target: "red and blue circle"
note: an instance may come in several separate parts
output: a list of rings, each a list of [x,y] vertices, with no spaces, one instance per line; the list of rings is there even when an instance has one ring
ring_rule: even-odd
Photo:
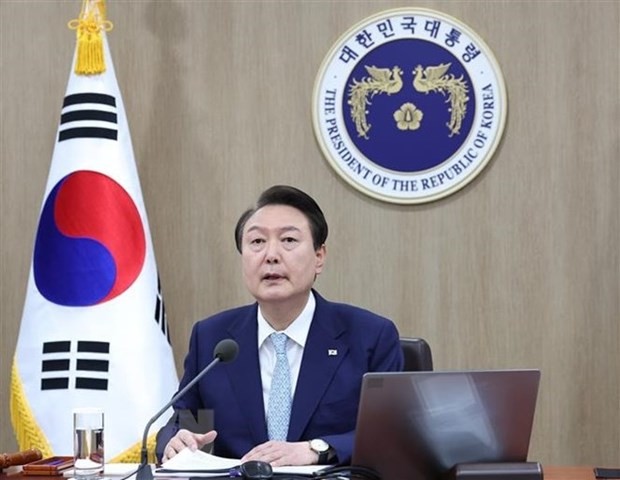
[[[33,259],[34,280],[39,291],[48,301],[65,306],[90,306],[104,303],[117,297],[127,290],[139,276],[145,261],[146,247],[144,228],[140,215],[130,195],[116,181],[101,173],[90,171],[75,171],[59,181],[51,191],[44,204],[36,237]]]

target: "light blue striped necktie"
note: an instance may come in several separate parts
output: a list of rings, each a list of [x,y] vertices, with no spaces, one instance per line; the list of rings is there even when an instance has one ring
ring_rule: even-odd
[[[291,408],[291,388],[290,373],[286,347],[288,338],[286,334],[282,333],[272,333],[270,337],[276,352],[276,361],[272,379],[270,393],[268,401],[267,422],[269,439],[285,441],[287,437]]]

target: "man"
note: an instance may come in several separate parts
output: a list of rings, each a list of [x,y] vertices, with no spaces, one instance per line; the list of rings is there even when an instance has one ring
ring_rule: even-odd
[[[327,224],[320,208],[312,198],[300,190],[287,186],[274,186],[262,193],[255,206],[242,214],[235,229],[236,246],[241,255],[243,280],[257,303],[222,312],[198,323],[193,328],[180,389],[212,360],[214,346],[223,339],[232,337],[239,345],[239,355],[233,363],[219,365],[204,376],[197,385],[175,404],[175,411],[213,409],[215,430],[205,433],[194,433],[179,428],[177,415],[159,431],[157,445],[158,457],[165,461],[186,447],[196,449],[214,441],[213,453],[220,456],[270,462],[273,466],[348,463],[351,459],[362,376],[367,371],[402,371],[403,361],[397,329],[391,321],[359,308],[327,301],[311,288],[322,270],[326,257]]]

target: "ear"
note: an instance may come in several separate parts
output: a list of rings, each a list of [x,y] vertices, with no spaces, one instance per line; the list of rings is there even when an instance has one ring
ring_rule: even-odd
[[[324,244],[323,244],[316,250],[315,255],[316,260],[315,271],[316,275],[320,274],[322,272],[327,253],[326,245]]]

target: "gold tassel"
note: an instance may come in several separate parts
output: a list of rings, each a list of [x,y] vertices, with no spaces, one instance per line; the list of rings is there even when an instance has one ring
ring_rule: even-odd
[[[71,20],[68,24],[69,29],[76,30],[77,44],[77,56],[75,66],[75,73],[78,75],[94,75],[102,73],[106,70],[103,43],[102,32],[110,31],[113,27],[112,23],[106,20],[106,11],[105,0],[83,0],[81,12],[78,19]]]
[[[17,367],[17,359],[15,355],[13,360],[13,364],[11,372],[11,384],[10,407],[11,419],[16,439],[20,450],[25,450],[33,448],[38,448],[42,453],[43,457],[48,457],[53,455],[51,446],[45,434],[35,419],[34,414],[27,399]]]
[[[141,441],[138,441],[129,448],[115,457],[108,461],[108,463],[140,463],[141,459]],[[149,463],[156,463],[156,433],[152,433],[147,439],[147,445],[148,459]]]

